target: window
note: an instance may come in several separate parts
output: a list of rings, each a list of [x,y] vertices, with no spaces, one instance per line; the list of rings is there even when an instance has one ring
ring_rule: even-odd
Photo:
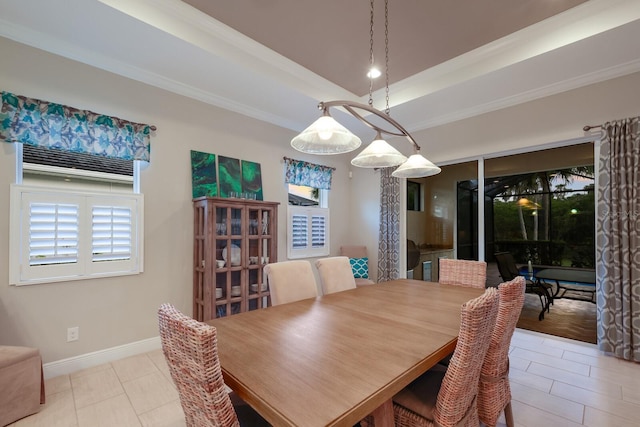
[[[18,144],[18,183],[11,187],[10,284],[20,285],[72,280],[139,273],[143,271],[142,241],[143,221],[143,196],[133,191],[137,184],[138,168],[130,161],[96,158],[96,156],[69,153]]]
[[[288,233],[287,242],[287,249],[288,258],[301,258],[323,256],[329,255],[329,228],[328,192],[331,187],[331,179],[334,168],[310,163],[285,157],[285,182],[288,187],[289,200],[287,229]]]
[[[289,184],[288,229],[288,259],[322,256],[329,255],[329,209],[321,206],[326,206],[327,190],[321,190]]]

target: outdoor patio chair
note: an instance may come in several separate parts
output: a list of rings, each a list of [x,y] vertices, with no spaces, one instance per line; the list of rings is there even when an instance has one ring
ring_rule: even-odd
[[[540,313],[539,320],[543,319],[545,309],[548,313],[550,305],[553,304],[553,292],[552,285],[542,282],[536,281],[521,275],[514,258],[510,252],[498,252],[494,254],[500,275],[503,281],[510,281],[519,276],[525,277],[526,293],[532,293],[538,295],[542,308],[542,312]]]

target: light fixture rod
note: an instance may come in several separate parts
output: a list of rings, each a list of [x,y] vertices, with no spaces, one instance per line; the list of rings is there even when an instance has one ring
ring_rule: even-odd
[[[401,125],[387,114],[366,104],[343,100],[337,100],[335,101],[323,101],[318,104],[318,108],[323,111],[323,114],[328,114],[328,109],[332,107],[342,107],[352,115],[377,132],[390,135],[406,137],[413,145],[416,152],[420,152],[420,147],[408,131]],[[375,115],[388,123],[397,129],[397,132],[381,128],[367,119],[356,110],[357,109],[363,110]]]

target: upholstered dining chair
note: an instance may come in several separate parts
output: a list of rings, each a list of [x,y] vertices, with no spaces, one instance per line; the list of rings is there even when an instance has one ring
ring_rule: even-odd
[[[264,268],[264,273],[266,277],[270,293],[272,305],[277,305],[309,298],[318,297],[318,291],[314,274],[310,262],[303,260],[292,260],[267,264]]]
[[[0,345],[0,394],[0,426],[13,425],[13,422],[41,411],[41,405],[45,403],[45,386],[42,361],[39,349],[34,347],[12,346]]]
[[[187,427],[219,426],[224,427],[253,426],[268,426],[269,424],[247,404],[235,395],[226,391],[217,352],[217,332],[215,328],[185,315],[170,304],[162,304],[158,311],[159,330],[162,348],[172,378],[177,388]]]
[[[525,288],[526,286],[524,277],[519,276],[510,281],[498,285],[499,304],[495,327],[492,332],[489,345],[481,371],[479,386],[478,403],[479,419],[489,427],[495,427],[500,414],[504,411],[507,427],[514,427],[514,421],[511,406],[511,395],[509,379],[509,360],[508,356],[510,343],[524,303]]]
[[[486,278],[487,266],[486,262],[482,261],[464,260],[458,259],[440,258],[439,263],[439,283],[444,284],[465,286],[479,288],[486,288]]]
[[[477,427],[479,423],[477,404],[478,385],[481,370],[489,344],[489,338],[494,328],[498,309],[498,291],[494,288],[488,288],[482,295],[462,305],[461,312],[461,324],[457,344],[448,368],[437,365],[414,381],[394,396],[393,403],[395,426],[438,426],[442,427],[469,426]]]
[[[369,278],[368,258],[368,254],[366,246],[358,245],[353,245],[349,246],[341,246],[339,255],[348,257],[352,266],[352,268],[356,284],[358,286],[374,284],[375,282]]]
[[[320,277],[323,294],[328,294],[356,288],[356,283],[352,272],[352,268],[348,257],[344,256],[330,257],[319,259],[315,262]]]

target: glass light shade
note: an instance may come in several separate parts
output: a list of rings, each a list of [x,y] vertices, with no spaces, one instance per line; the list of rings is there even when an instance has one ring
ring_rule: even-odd
[[[297,150],[305,153],[316,154],[339,154],[349,152],[358,148],[362,142],[359,137],[356,136],[329,115],[323,115],[298,135],[291,140],[291,146]]]
[[[441,172],[441,169],[423,156],[419,154],[412,154],[406,162],[399,166],[391,175],[398,178],[417,178],[429,176],[437,174]]]
[[[386,142],[378,135],[376,139],[357,156],[351,160],[351,164],[358,167],[373,168],[379,168],[396,166],[401,164],[407,160],[405,156]]]

